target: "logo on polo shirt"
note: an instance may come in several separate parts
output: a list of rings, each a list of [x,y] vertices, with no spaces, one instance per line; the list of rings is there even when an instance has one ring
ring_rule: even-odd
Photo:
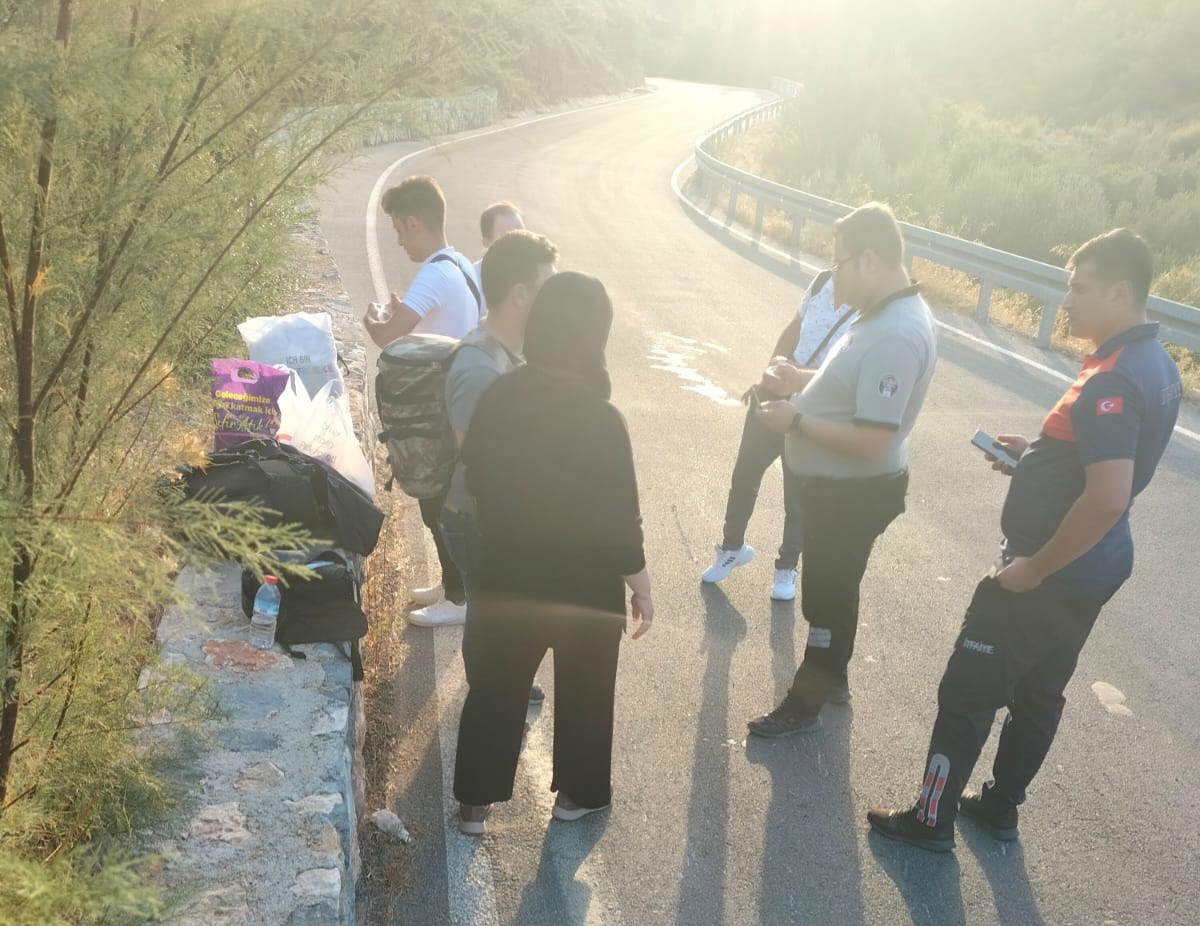
[[[1096,413],[1098,416],[1119,414],[1123,413],[1123,397],[1119,396],[1104,398],[1098,400],[1096,406]]]
[[[878,388],[880,395],[886,398],[890,398],[895,395],[899,388],[898,380],[893,375],[886,375],[879,381]]]

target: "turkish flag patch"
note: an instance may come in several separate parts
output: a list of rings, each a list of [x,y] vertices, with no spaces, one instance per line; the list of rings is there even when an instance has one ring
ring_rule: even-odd
[[[1096,413],[1098,416],[1123,414],[1123,397],[1119,396],[1097,399],[1096,408]]]

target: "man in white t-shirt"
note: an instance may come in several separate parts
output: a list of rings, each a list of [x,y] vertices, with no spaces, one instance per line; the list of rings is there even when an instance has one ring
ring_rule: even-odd
[[[847,330],[856,313],[834,299],[832,273],[825,271],[816,277],[806,292],[796,314],[781,333],[774,348],[771,364],[761,381],[742,398],[750,404],[732,476],[727,504],[722,543],[717,546],[714,560],[701,577],[708,583],[719,583],[754,557],[754,549],[745,542],[745,532],[754,509],[760,484],[766,471],[783,454],[784,438],[762,426],[756,414],[756,402],[776,398],[785,394],[772,371],[776,364],[788,363],[803,367],[817,367],[838,338]],[[785,511],[783,538],[776,561],[771,596],[773,600],[790,601],[796,597],[796,571],[803,544],[801,493],[800,479],[783,466]]]
[[[382,210],[389,215],[400,245],[411,260],[421,265],[402,299],[393,291],[389,303],[378,316],[370,310],[364,318],[365,329],[377,345],[382,347],[409,333],[442,335],[460,339],[479,325],[482,307],[477,275],[473,263],[448,244],[445,227],[446,203],[441,189],[431,176],[412,176],[386,191],[381,202]]]
[[[389,304],[379,316],[369,309],[364,321],[367,332],[381,348],[408,334],[434,334],[460,340],[479,325],[481,308],[478,279],[471,261],[448,245],[445,228],[446,203],[441,188],[431,176],[413,176],[386,191],[381,202],[382,210],[389,215],[400,245],[412,261],[422,264],[402,299],[393,291]],[[422,520],[433,536],[441,569],[441,582],[412,592],[412,601],[421,606],[433,605],[444,596],[458,623],[465,621],[465,593],[462,576],[445,543],[438,523],[445,495],[419,499]]]

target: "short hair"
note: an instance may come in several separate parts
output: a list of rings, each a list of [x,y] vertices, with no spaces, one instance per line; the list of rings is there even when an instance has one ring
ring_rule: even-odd
[[[553,265],[558,259],[558,249],[547,237],[525,230],[513,230],[502,235],[486,252],[481,263],[481,283],[490,312],[505,301],[516,284],[523,283],[532,288],[536,280],[538,268],[544,265]]]
[[[1085,262],[1093,265],[1097,277],[1110,284],[1126,281],[1130,283],[1135,301],[1138,306],[1144,307],[1148,299],[1154,274],[1154,260],[1150,248],[1142,237],[1129,228],[1118,228],[1091,239],[1074,252],[1067,263],[1067,269],[1074,269]]]
[[[881,259],[896,264],[902,263],[904,256],[904,244],[899,225],[891,208],[884,203],[870,202],[835,221],[834,226],[835,236],[840,236],[848,249],[856,256],[868,250],[875,252]]]
[[[520,217],[521,213],[515,204],[508,201],[500,201],[488,206],[482,213],[480,217],[480,227],[482,239],[492,239],[497,217],[503,214],[509,214]]]
[[[444,195],[435,179],[426,175],[415,175],[407,178],[397,185],[388,189],[382,197],[381,206],[384,212],[390,216],[400,218],[415,217],[431,231],[443,230],[445,225],[446,203]]]

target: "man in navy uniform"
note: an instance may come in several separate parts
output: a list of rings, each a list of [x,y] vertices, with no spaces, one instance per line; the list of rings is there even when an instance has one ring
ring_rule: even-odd
[[[995,570],[978,584],[938,691],[938,708],[918,803],[905,810],[870,810],[870,826],[882,835],[937,852],[954,848],[954,819],[961,811],[1004,840],[1017,839],[1017,809],[1052,744],[1065,702],[1063,693],[1098,614],[1132,572],[1133,546],[1128,517],[1132,499],[1148,485],[1174,430],[1182,393],[1179,369],[1157,339],[1158,324],[1146,321],[1146,306],[1153,274],[1153,258],[1143,239],[1125,228],[1091,239],[1071,256],[1069,289],[1063,305],[1073,334],[1097,345],[1084,362],[1079,377],[1045,419],[1040,436],[1032,442],[1010,434],[996,439],[1020,461],[1014,468],[992,457],[993,468],[1013,477],[1000,520],[1005,542]],[[979,793],[963,792],[990,730],[997,709],[1008,708],[993,768],[993,778]]]

